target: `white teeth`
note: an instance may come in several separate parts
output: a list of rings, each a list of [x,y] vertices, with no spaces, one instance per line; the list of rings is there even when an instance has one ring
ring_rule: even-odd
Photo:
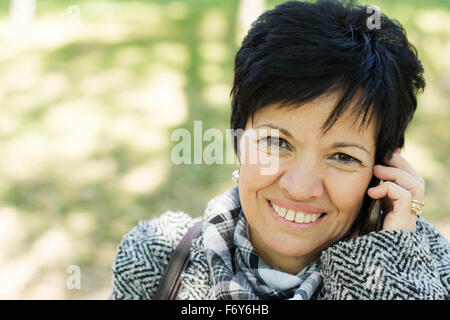
[[[304,223],[305,221],[305,217],[303,213],[302,212],[298,212],[296,215],[295,220],[295,222],[300,223]]]
[[[292,210],[288,210],[285,208],[276,205],[272,203],[271,202],[272,207],[273,207],[275,212],[280,216],[290,221],[294,221],[297,223],[311,223],[317,220],[320,216],[319,214],[306,214],[302,212],[296,212]]]
[[[312,219],[311,215],[306,215],[305,218],[305,223],[310,223],[311,221],[311,217]]]
[[[290,221],[294,221],[295,215],[296,214],[295,211],[291,210],[289,210],[286,214],[284,218]]]

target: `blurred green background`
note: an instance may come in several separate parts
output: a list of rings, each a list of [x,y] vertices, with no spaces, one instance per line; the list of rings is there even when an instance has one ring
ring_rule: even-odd
[[[193,120],[202,120],[203,132],[209,128],[218,128],[224,133],[229,126],[230,102],[234,56],[251,21],[264,10],[284,1],[224,1],[202,0],[176,1],[95,1],[37,0],[33,19],[27,19],[27,8],[13,10],[10,1],[0,1],[0,177],[0,299],[106,299],[111,287],[111,268],[117,246],[124,235],[140,220],[150,219],[168,210],[182,210],[194,216],[202,214],[208,199],[235,185],[231,180],[232,165],[174,165],[170,160],[171,149],[176,143],[169,138],[175,128],[185,128],[193,132]],[[450,1],[381,0],[362,3],[377,5],[384,13],[399,20],[404,26],[424,65],[427,88],[419,98],[419,107],[407,134],[405,155],[427,181],[425,217],[450,239],[450,175],[449,171],[450,137],[449,99],[450,95]],[[67,268],[72,265],[80,266],[81,289],[67,288]]]

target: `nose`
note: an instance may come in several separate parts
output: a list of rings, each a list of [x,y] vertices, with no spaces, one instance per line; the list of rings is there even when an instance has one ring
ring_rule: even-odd
[[[324,191],[324,187],[322,175],[314,160],[308,161],[304,160],[302,161],[297,159],[288,167],[282,175],[279,181],[280,186],[292,199],[303,201],[321,197]]]

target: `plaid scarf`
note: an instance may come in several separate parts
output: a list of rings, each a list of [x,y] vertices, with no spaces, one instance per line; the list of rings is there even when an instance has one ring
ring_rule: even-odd
[[[248,223],[241,208],[237,186],[214,199],[209,203],[205,213],[203,235],[206,256],[210,268],[213,287],[210,298],[217,299],[251,300],[264,299],[290,299],[294,300],[321,299],[324,293],[319,288],[322,280],[319,261],[318,259],[311,263],[295,276],[275,270],[269,266],[258,256],[249,239],[248,232]]]

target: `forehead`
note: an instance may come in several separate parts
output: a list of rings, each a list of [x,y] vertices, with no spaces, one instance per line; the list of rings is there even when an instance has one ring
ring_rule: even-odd
[[[308,136],[323,140],[349,138],[358,140],[367,144],[371,144],[375,145],[376,134],[377,128],[375,120],[362,124],[363,114],[358,112],[353,103],[342,113],[334,124],[325,133],[324,125],[334,108],[338,100],[337,95],[322,96],[312,101],[299,106],[281,106],[281,104],[275,104],[269,105],[259,110],[255,113],[253,119],[248,119],[246,128],[259,126],[268,123],[273,123],[289,131],[294,138]]]

